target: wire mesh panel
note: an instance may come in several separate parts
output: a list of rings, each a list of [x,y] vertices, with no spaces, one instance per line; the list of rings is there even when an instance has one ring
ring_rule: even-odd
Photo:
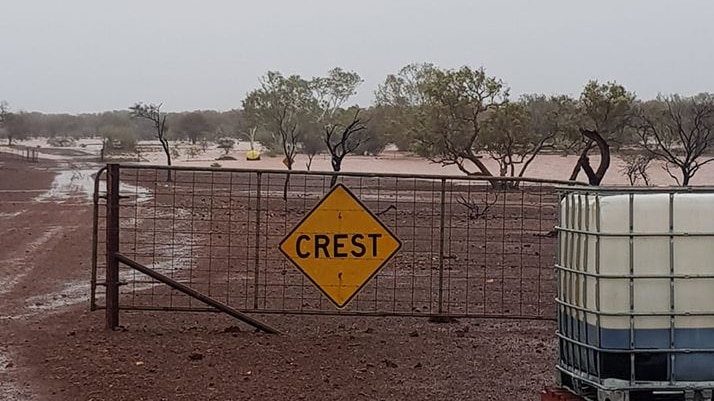
[[[121,254],[228,305],[247,312],[406,315],[481,316],[555,319],[554,232],[557,197],[552,183],[543,181],[407,175],[341,174],[338,180],[352,191],[402,242],[401,249],[343,310],[336,309],[279,250],[278,245],[331,188],[332,173],[257,170],[175,168],[126,166],[120,168],[119,248]],[[203,305],[124,266],[120,274],[121,307],[127,309],[204,309]],[[101,233],[97,241],[97,280],[100,297],[104,265]],[[97,231],[102,232],[104,199],[99,198]]]

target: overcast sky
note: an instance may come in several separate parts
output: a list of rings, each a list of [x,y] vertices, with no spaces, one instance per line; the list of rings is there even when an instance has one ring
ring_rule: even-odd
[[[431,62],[443,67],[484,66],[489,73],[505,80],[516,95],[530,92],[578,94],[587,79],[616,80],[643,97],[675,92],[687,94],[714,90],[714,0],[488,0],[251,0],[208,0],[200,1],[138,0],[107,1],[87,0],[3,0],[0,9],[0,100],[8,100],[13,110],[78,113],[126,108],[136,101],[163,102],[167,111],[238,108],[244,95],[258,85],[258,77],[270,69],[308,77],[323,74],[334,65],[357,71],[365,80],[355,101],[364,106],[372,102],[374,90],[384,77],[411,62]]]

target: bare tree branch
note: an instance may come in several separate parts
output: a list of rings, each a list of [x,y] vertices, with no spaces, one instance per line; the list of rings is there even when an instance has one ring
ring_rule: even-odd
[[[640,106],[633,126],[636,130],[643,148],[653,156],[665,162],[664,169],[675,181],[679,185],[687,186],[702,166],[714,161],[714,158],[703,158],[714,142],[714,98],[710,95],[702,95],[685,98],[674,96],[661,98]],[[674,176],[673,168],[680,170],[680,176]]]
[[[146,104],[139,102],[129,108],[131,112],[131,117],[144,119],[150,121],[154,126],[155,130],[155,134],[161,145],[167,159],[167,165],[172,166],[171,154],[168,139],[166,138],[167,128],[166,124],[167,120],[167,115],[161,112],[162,103],[156,104]],[[171,181],[171,170],[167,170],[167,181]]]
[[[360,109],[357,109],[349,124],[343,126],[338,124],[328,124],[324,126],[324,142],[330,154],[333,171],[337,172],[341,171],[342,163],[344,159],[347,155],[351,154],[361,146],[366,139],[363,134],[367,128],[366,124],[359,118]],[[333,175],[331,181],[331,186],[335,186],[337,179],[337,175]]]
[[[622,154],[622,157],[624,164],[620,171],[628,178],[630,185],[635,185],[641,178],[645,185],[650,185],[649,177],[647,170],[654,156],[648,153],[635,153],[633,154]]]
[[[482,201],[476,200],[470,196],[466,197],[463,195],[459,195],[456,200],[456,202],[467,208],[468,219],[475,220],[481,218],[485,218],[491,206],[492,206],[498,202],[499,194],[500,193],[496,192],[494,198],[492,202],[488,202],[488,192],[486,195],[486,199]]]

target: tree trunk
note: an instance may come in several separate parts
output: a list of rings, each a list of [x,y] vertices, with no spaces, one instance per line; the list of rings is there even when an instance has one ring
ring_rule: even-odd
[[[8,140],[8,146],[12,146],[12,141],[13,137],[10,135],[7,136]]]
[[[580,155],[578,161],[574,167],[574,168],[569,179],[571,181],[572,181],[576,180],[579,173],[581,169],[580,160],[580,158],[587,157],[588,153],[592,149],[593,141],[589,140]]]
[[[473,158],[469,158],[469,159],[473,164],[477,166],[477,167],[481,173],[481,175],[491,176],[493,175],[483,162],[482,162],[477,158],[479,157],[475,157]]]
[[[286,175],[284,184],[283,199],[286,203],[288,198],[288,193],[290,178],[290,173],[289,171]]]
[[[167,140],[161,137],[160,141],[167,158],[167,164],[170,168],[172,165],[172,163],[170,151],[169,144]],[[172,180],[172,174],[171,169],[167,170],[167,182],[171,182]]]
[[[681,168],[683,177],[682,184],[682,186],[689,186],[689,183],[692,175],[687,170],[687,169],[683,167]]]
[[[596,186],[600,185],[610,165],[610,151],[609,146],[604,138],[596,131],[580,129],[581,134],[589,139],[588,145],[579,158],[573,173],[576,178],[581,167],[586,174],[590,185]],[[597,171],[594,171],[591,165],[587,152],[593,143],[597,144],[601,155],[600,162]],[[571,174],[571,180],[575,180]]]
[[[284,184],[283,199],[287,203],[287,199],[290,177],[290,171],[291,171],[295,161],[295,154],[289,154],[286,149],[285,154],[286,156],[283,162],[286,166],[288,170],[285,180]]]
[[[342,170],[341,169],[342,158],[337,157],[333,157],[331,161],[332,166],[334,172],[338,172]],[[338,177],[336,174],[331,177],[330,187],[332,187],[336,185]]]

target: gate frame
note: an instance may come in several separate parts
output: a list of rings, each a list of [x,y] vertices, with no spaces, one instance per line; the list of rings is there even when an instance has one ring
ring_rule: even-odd
[[[278,330],[247,315],[238,310],[216,300],[148,268],[119,253],[119,240],[120,224],[119,213],[120,187],[120,164],[107,164],[107,209],[106,222],[106,284],[105,309],[106,329],[113,330],[119,327],[119,312],[120,308],[119,301],[119,264],[121,263],[210,306],[218,311],[225,313],[250,325],[268,334],[280,334]],[[96,189],[98,186],[98,177],[94,184]],[[95,225],[97,214],[95,209]],[[101,169],[97,176],[101,176]]]
[[[119,327],[120,296],[119,267],[120,263],[143,273],[150,269],[122,255],[119,248],[119,204],[121,199],[120,192],[120,169],[126,168],[139,170],[143,168],[171,171],[188,171],[212,173],[251,173],[257,175],[257,224],[260,225],[261,176],[265,174],[289,174],[285,170],[177,166],[164,166],[150,165],[110,163],[99,169],[95,178],[93,247],[91,298],[90,310],[100,309],[96,303],[96,286],[102,285],[106,286],[105,315],[107,330]],[[582,187],[588,185],[582,182],[520,177],[468,176],[395,173],[369,173],[322,171],[300,171],[300,175],[329,177],[334,176],[364,178],[429,179],[437,182],[440,199],[438,253],[438,303],[436,311],[421,316],[439,321],[462,317],[477,318],[501,318],[513,320],[548,320],[557,321],[556,316],[503,316],[494,314],[452,313],[445,313],[443,294],[444,289],[445,231],[446,226],[445,215],[446,181],[451,180],[480,182],[488,185],[510,182],[553,185],[554,188],[567,186],[572,187]],[[244,313],[198,292],[154,271],[155,276],[148,274],[153,278],[208,305],[208,307],[185,309],[194,312],[225,312],[259,329],[269,333],[276,333],[277,330],[249,317]],[[105,283],[97,283],[98,238],[100,197],[106,199],[106,268]],[[348,316],[415,316],[408,313],[395,311],[388,313],[376,311],[339,311],[333,314]],[[248,311],[265,314],[313,314],[330,314],[311,311],[291,311],[259,310],[254,304],[254,309]],[[99,196],[101,176],[106,171],[106,196]],[[137,308],[143,310],[167,310],[164,308],[148,308]],[[259,260],[259,251],[256,250],[254,257]]]

